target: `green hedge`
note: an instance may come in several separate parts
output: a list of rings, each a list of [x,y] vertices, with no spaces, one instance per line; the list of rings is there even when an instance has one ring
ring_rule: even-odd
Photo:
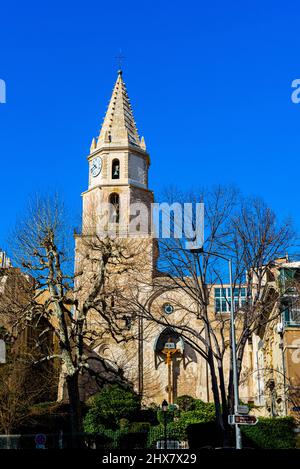
[[[174,440],[187,440],[187,431],[186,433],[187,426],[182,423],[183,422],[172,422],[167,425],[167,438]],[[159,425],[151,428],[148,434],[148,439],[147,446],[151,448],[155,448],[157,440],[164,440],[164,425]]]
[[[129,427],[129,432],[136,433],[147,433],[149,432],[151,427],[149,422],[132,422]]]
[[[259,422],[254,426],[241,426],[242,430],[244,446],[248,446],[256,448],[267,449],[288,449],[295,448],[296,444],[296,440],[294,431],[295,425],[293,417],[284,417],[282,418],[259,418]]]
[[[187,395],[183,395],[185,396],[180,396],[176,399],[176,403],[179,407],[180,417],[190,418],[192,420],[191,423],[195,423],[195,421],[211,421],[215,419],[215,407],[213,403],[208,403],[203,401],[199,399],[196,399]]]
[[[172,411],[166,411],[158,410],[157,413],[157,417],[158,423],[164,425],[165,419],[167,423],[168,424],[174,421],[174,412]]]
[[[84,419],[84,431],[90,433],[102,433],[103,428],[116,429],[120,426],[120,421],[126,419],[130,421],[139,410],[141,405],[139,396],[131,390],[125,389],[117,385],[111,385],[105,387],[97,394],[90,399],[88,403],[89,407],[90,407]]]
[[[176,398],[175,402],[179,407],[180,410],[186,411],[195,410],[195,407],[196,399],[191,396],[187,395],[183,395]]]
[[[189,429],[196,424],[207,424],[212,423],[215,429],[215,408],[213,403],[206,403],[198,399],[185,395],[186,396],[181,396],[176,399],[176,403],[179,407],[179,410],[173,411],[168,411],[165,413],[160,410],[157,413],[157,418],[160,424],[160,425],[151,428],[148,437],[148,445],[151,447],[155,447],[156,441],[164,438],[164,419],[166,415],[167,423],[167,436],[169,439],[182,440],[187,440],[192,433],[193,435],[193,429]]]

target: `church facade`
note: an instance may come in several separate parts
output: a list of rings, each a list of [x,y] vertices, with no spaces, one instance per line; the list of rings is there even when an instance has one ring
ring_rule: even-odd
[[[157,271],[157,260],[158,256],[157,241],[149,232],[142,231],[140,235],[141,242],[147,241],[147,247],[144,251],[143,262],[150,280],[144,294],[151,299],[151,310],[157,320],[151,321],[139,317],[131,327],[135,329],[135,340],[119,343],[107,334],[99,334],[99,338],[92,341],[89,345],[93,352],[122,368],[127,379],[133,384],[135,389],[143,398],[144,403],[161,403],[164,398],[172,404],[178,396],[189,395],[207,401],[213,401],[209,372],[206,360],[199,355],[168,323],[177,324],[188,323],[201,330],[201,324],[195,313],[187,318],[186,309],[179,306],[190,303],[190,299],[180,289],[171,292],[161,288],[165,280]],[[93,139],[88,157],[88,188],[83,194],[83,228],[91,224],[101,237],[105,235],[103,207],[107,204],[114,207],[111,224],[117,227],[117,234],[127,233],[130,222],[130,205],[140,202],[150,209],[155,196],[148,186],[148,175],[150,164],[150,157],[147,151],[144,138],[139,137],[128,95],[121,71],[119,72],[98,139]],[[252,382],[250,378],[244,380],[240,390],[242,401],[253,402]],[[216,305],[222,300],[215,297],[220,289],[217,284],[211,291],[209,313],[214,318],[216,313]],[[80,262],[79,257],[81,239],[79,235],[76,239],[76,263],[75,270],[79,269]],[[251,352],[246,347],[244,368],[251,368]],[[91,317],[90,328],[94,330],[102,327]],[[229,318],[229,310],[225,313]]]

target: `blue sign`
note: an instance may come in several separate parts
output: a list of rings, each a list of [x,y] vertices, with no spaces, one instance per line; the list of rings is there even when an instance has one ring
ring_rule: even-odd
[[[35,437],[36,449],[45,449],[45,447],[46,439],[47,439],[45,434],[37,434]]]

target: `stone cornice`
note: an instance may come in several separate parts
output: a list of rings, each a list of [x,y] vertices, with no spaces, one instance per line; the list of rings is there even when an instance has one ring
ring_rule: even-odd
[[[104,144],[104,145],[98,148],[97,148],[86,157],[88,161],[97,155],[101,155],[103,153],[108,153],[118,151],[127,151],[131,153],[136,153],[140,156],[147,160],[147,161],[150,166],[150,157],[149,153],[148,153],[142,149],[132,145],[116,146],[112,144]]]
[[[108,183],[104,184],[99,184],[92,187],[91,187],[85,191],[82,192],[81,195],[82,196],[90,192],[95,189],[97,189],[101,190],[102,188],[117,187],[121,187],[136,188],[142,190],[146,192],[149,192],[153,194],[153,190],[133,184],[120,183],[116,185],[116,184],[111,183]]]

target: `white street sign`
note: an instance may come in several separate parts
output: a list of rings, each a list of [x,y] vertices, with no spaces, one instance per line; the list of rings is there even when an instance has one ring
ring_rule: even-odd
[[[0,339],[0,364],[5,364],[6,362],[6,345],[4,341],[5,340]]]
[[[238,405],[237,408],[237,413],[240,414],[248,414],[249,412],[249,406],[247,405]]]

